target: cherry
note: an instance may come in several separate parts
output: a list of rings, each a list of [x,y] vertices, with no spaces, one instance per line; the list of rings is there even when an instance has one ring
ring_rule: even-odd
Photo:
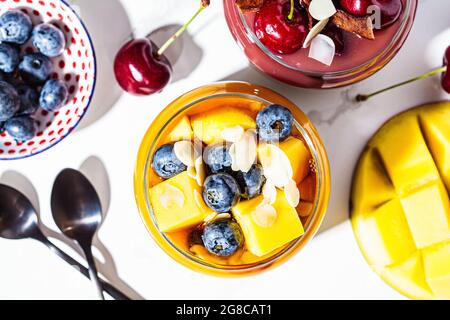
[[[308,19],[305,11],[294,6],[294,1],[289,2],[276,0],[274,1],[265,1],[261,9],[256,13],[254,25],[255,29],[255,33],[259,40],[268,48],[274,52],[282,54],[288,54],[296,52],[301,48],[308,33]]]
[[[442,75],[442,79],[441,84],[443,88],[446,92],[450,94],[450,72],[448,69],[448,66],[450,62],[450,46],[446,49],[444,57],[444,65],[445,67],[446,65],[447,69]]]
[[[422,79],[438,74],[442,74],[442,79],[441,83],[442,87],[446,92],[450,94],[450,72],[448,71],[448,67],[450,60],[450,46],[448,46],[444,54],[443,66],[417,77],[415,77],[406,81],[393,85],[381,90],[379,90],[370,94],[366,94],[364,95],[360,94],[356,96],[356,101],[366,101],[372,97],[395,88],[414,82],[418,80]]]
[[[342,9],[348,13],[352,15],[360,17],[363,16],[368,15],[368,7],[373,4],[371,0],[340,0],[339,3]]]
[[[125,44],[119,51],[116,56],[114,63],[114,70],[116,78],[120,86],[127,92],[138,95],[148,95],[161,92],[170,81],[172,74],[172,67],[168,59],[164,56],[164,52],[179,38],[200,13],[204,9],[209,6],[209,0],[202,0],[200,8],[190,20],[181,28],[158,50],[155,44],[150,39],[134,39]]]
[[[372,4],[373,5],[378,7],[380,11],[381,17],[381,28],[385,28],[394,23],[400,16],[402,12],[403,5],[401,0],[371,0]]]
[[[131,40],[131,41],[124,45],[117,55],[114,64],[114,71],[118,82],[123,89],[127,92],[138,95],[148,95],[160,92],[170,81],[171,77],[172,69],[171,65],[167,58],[163,55],[159,56],[155,46],[150,40],[146,39]]]

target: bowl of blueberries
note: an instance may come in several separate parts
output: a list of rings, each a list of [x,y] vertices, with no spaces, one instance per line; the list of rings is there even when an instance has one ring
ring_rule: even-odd
[[[93,96],[96,78],[96,62],[93,44],[86,28],[76,12],[65,1],[51,0],[30,1],[20,0],[5,0],[0,3],[0,160],[15,160],[38,154],[52,147],[69,135],[85,115]]]

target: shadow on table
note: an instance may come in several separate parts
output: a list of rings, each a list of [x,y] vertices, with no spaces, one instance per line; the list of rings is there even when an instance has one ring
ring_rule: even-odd
[[[79,126],[76,130],[81,130],[89,126],[99,120],[111,110],[119,99],[123,92],[115,80],[113,69],[113,64],[116,54],[123,44],[133,36],[133,30],[128,16],[123,6],[119,0],[77,0],[75,3],[93,41],[96,54],[97,66],[97,81],[94,96],[89,109]]]
[[[105,245],[95,236],[93,247],[96,258],[96,266],[105,279],[133,300],[144,300],[142,296],[129,286],[119,277],[115,263],[111,254]],[[105,167],[100,159],[93,156],[84,161],[79,170],[91,181],[98,193],[101,201],[104,217],[106,219],[110,203],[110,187],[108,175]],[[5,171],[0,178],[1,183],[12,187],[23,193],[29,199],[40,216],[40,207],[38,194],[32,183],[23,175],[15,171]],[[60,233],[53,230],[44,225],[39,216],[39,221],[41,229],[46,236],[53,239],[74,251],[79,256],[74,258],[86,265],[83,253],[77,244]]]

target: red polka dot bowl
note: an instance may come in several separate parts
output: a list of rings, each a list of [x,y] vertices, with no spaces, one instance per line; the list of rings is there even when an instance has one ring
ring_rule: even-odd
[[[0,133],[0,160],[14,160],[29,157],[43,152],[57,144],[70,134],[82,119],[88,109],[94,93],[96,78],[96,64],[95,53],[91,39],[86,28],[76,12],[65,1],[59,0],[0,0],[0,14],[11,9],[19,9],[28,14],[33,21],[34,25],[44,22],[53,24],[64,32],[67,43],[64,53],[60,56],[52,59],[55,68],[52,78],[65,81],[69,88],[70,94],[69,100],[66,106],[56,112],[49,112],[39,109],[34,116],[38,126],[38,134],[32,139],[25,142],[17,142],[5,132]],[[23,53],[30,53],[36,51],[29,42],[22,47]]]

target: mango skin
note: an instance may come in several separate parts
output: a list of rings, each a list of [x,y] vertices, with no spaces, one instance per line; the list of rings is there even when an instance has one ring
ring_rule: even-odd
[[[441,102],[414,108],[391,119],[378,131],[365,148],[355,171],[351,199],[351,219],[355,235],[362,252],[373,270],[390,285],[405,295],[414,299],[450,299],[450,202],[449,198],[450,182],[450,102]]]

